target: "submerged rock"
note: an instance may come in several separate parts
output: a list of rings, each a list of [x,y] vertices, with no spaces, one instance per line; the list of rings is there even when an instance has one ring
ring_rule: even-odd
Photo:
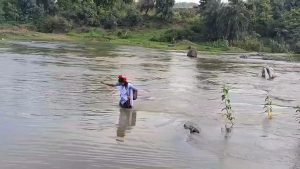
[[[251,54],[248,56],[266,56],[262,53],[256,53],[255,54]]]
[[[197,52],[194,48],[193,50],[191,46],[189,46],[188,50],[189,48],[189,50],[187,54],[188,57],[195,57],[196,59],[197,55]]]
[[[248,57],[247,55],[241,55],[240,58],[245,59],[249,58]]]
[[[191,123],[185,123],[184,126],[184,128],[190,130],[190,132],[191,134],[196,133],[200,133],[200,130],[196,128],[196,126]]]
[[[269,80],[275,78],[275,73],[273,68],[271,67],[263,67],[262,72],[262,77],[266,79],[267,80]]]

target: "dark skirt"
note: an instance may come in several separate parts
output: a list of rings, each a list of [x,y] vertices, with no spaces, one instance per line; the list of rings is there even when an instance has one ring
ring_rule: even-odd
[[[122,105],[120,101],[119,104],[119,106],[122,108],[132,108],[131,103],[130,105],[130,100],[128,100],[123,104]]]

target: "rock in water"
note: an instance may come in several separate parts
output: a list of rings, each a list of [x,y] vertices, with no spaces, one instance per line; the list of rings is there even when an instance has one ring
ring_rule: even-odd
[[[187,123],[185,125],[184,123],[184,128],[190,130],[190,132],[191,134],[196,133],[200,133],[199,129],[196,128],[193,124]]]
[[[241,55],[240,58],[245,59],[249,58],[248,57],[247,55]]]
[[[266,79],[267,80],[269,80],[275,78],[275,76],[274,69],[271,67],[263,67],[262,72],[262,77]]]
[[[189,48],[189,50],[187,54],[188,57],[195,57],[196,59],[197,55],[197,52],[194,48],[193,50],[191,46],[189,46],[188,50]]]

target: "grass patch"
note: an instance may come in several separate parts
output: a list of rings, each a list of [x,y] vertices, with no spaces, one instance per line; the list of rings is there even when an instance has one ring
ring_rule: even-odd
[[[218,46],[207,43],[195,43],[185,40],[179,41],[173,44],[166,42],[161,42],[151,41],[152,38],[163,33],[170,28],[163,28],[157,29],[147,28],[131,30],[125,29],[119,29],[111,31],[107,31],[99,28],[92,28],[85,32],[81,32],[77,30],[74,30],[66,34],[41,33],[27,30],[25,29],[16,29],[11,31],[6,27],[0,31],[0,39],[19,40],[29,40],[52,41],[63,41],[89,44],[94,43],[94,44],[101,43],[108,43],[112,45],[124,45],[139,46],[148,48],[152,48],[164,50],[182,50],[186,51],[189,46],[191,46],[201,52],[223,53],[226,52],[234,53],[243,52],[243,50],[236,48],[222,46]]]

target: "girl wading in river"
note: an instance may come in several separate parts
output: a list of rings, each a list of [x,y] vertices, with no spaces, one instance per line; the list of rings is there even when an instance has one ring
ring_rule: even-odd
[[[119,76],[118,77],[118,83],[114,84],[107,84],[109,83],[102,82],[100,83],[113,87],[117,87],[119,89],[120,93],[120,101],[119,103],[120,107],[125,108],[132,108],[133,106],[133,100],[136,100],[137,98],[137,90],[132,84],[128,82],[126,77],[121,75]]]

